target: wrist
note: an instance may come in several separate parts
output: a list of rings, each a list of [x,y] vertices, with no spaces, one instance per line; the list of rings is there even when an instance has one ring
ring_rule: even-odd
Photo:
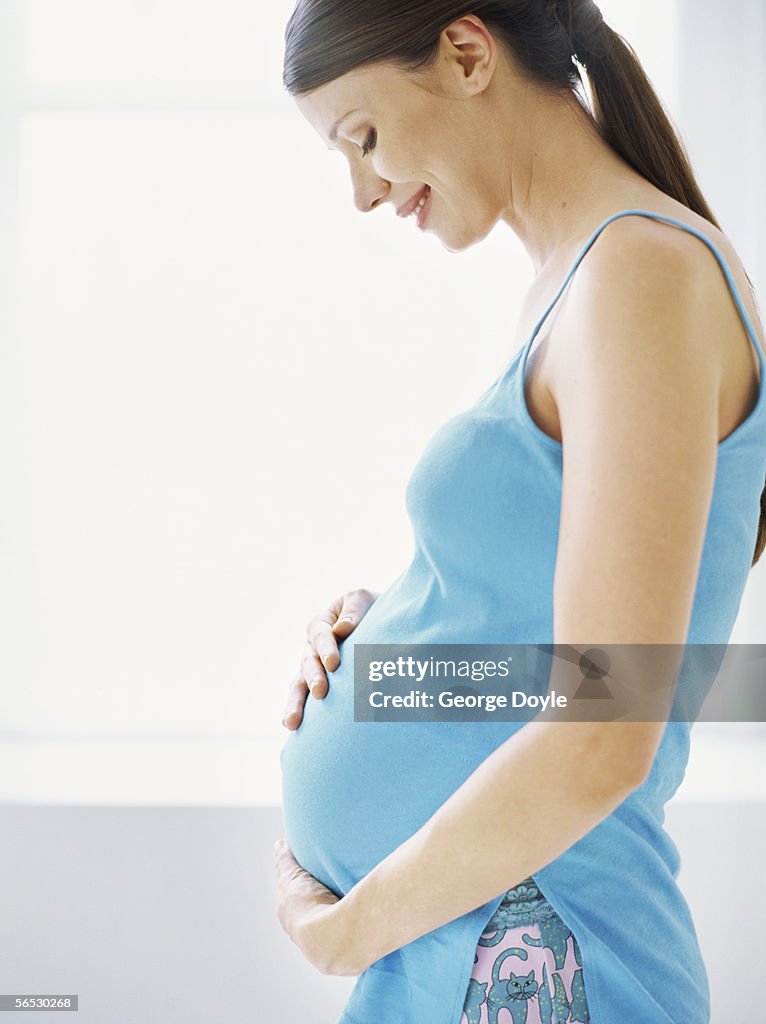
[[[299,944],[311,960],[318,965],[321,972],[329,975],[358,976],[373,962],[367,959],[364,943],[355,918],[355,903],[347,896],[328,906],[322,907],[302,924]]]

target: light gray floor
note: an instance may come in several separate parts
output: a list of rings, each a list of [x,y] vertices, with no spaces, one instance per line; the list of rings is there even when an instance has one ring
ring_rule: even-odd
[[[79,994],[78,1024],[267,1024],[335,1024],[354,979],[325,977],[308,966],[276,921],[272,842],[284,833],[278,808],[187,808],[0,805],[0,993]],[[680,882],[691,904],[711,978],[715,1022],[761,1020],[760,980],[766,951],[766,888],[761,875],[766,856],[766,804],[746,805],[668,805],[667,827],[679,846],[684,862]],[[23,1020],[62,1020],[37,1012]],[[23,1019],[12,1011],[3,1020]]]

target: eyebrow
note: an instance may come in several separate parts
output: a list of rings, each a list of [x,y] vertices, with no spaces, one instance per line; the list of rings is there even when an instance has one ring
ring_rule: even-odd
[[[354,108],[338,118],[332,127],[329,134],[329,140],[332,142],[336,142],[338,129],[341,123],[352,114],[357,112],[362,108]]]

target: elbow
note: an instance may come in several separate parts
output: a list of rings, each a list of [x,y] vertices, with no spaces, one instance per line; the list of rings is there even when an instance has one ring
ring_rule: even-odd
[[[640,758],[633,764],[632,769],[627,775],[624,781],[624,787],[627,791],[626,795],[628,795],[641,787],[646,781],[651,771],[653,760],[645,758]]]
[[[590,763],[591,770],[588,774],[591,787],[591,794],[595,799],[614,803],[615,799],[620,802],[642,786],[650,776],[661,734],[657,723],[623,722],[602,723],[597,731]]]
[[[637,772],[633,774],[622,773],[618,775],[611,775],[606,772],[598,776],[592,775],[587,790],[587,802],[589,806],[597,808],[607,807],[609,811],[620,804],[643,785],[648,774]]]

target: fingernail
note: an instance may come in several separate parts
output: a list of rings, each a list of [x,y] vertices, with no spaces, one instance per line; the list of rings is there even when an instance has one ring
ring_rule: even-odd
[[[353,624],[354,619],[350,616],[345,616],[340,619],[339,619],[337,624],[339,625],[345,623]]]

